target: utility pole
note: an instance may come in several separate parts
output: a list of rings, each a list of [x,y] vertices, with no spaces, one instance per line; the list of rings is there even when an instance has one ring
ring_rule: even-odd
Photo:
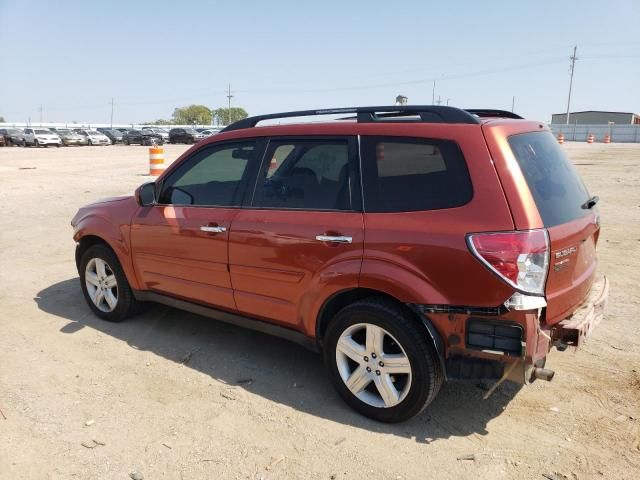
[[[515,100],[515,96],[512,96],[511,112],[514,112]]]
[[[446,104],[448,107],[450,99],[451,98],[447,98],[446,100]]]
[[[572,89],[573,76],[574,76],[575,63],[578,58],[576,55],[577,49],[577,44],[573,50],[573,56],[569,57],[571,61],[570,70],[570,83],[569,88],[567,106],[566,119],[566,123],[568,126],[570,119],[570,105]]]
[[[43,112],[43,106],[41,103],[39,106],[39,112],[40,126],[42,126]]]
[[[227,96],[228,100],[228,105],[227,126],[230,125],[231,121],[231,100],[233,97],[233,95],[231,93],[231,86],[229,83],[228,88]]]
[[[436,82],[434,79],[433,83],[432,96],[432,105],[436,104],[435,103],[435,94]]]
[[[114,99],[112,96],[111,101],[111,107],[110,124],[110,129],[113,129],[113,122],[114,104]]]
[[[441,105],[442,101],[441,103],[441,98],[439,94],[438,98],[437,103],[436,101],[437,105]]]

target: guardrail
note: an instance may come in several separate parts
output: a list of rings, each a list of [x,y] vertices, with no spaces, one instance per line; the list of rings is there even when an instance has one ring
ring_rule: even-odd
[[[610,142],[615,143],[640,143],[640,125],[618,125],[596,124],[592,125],[566,124],[550,124],[549,126],[556,137],[561,133],[564,135],[564,141],[572,141],[587,142],[589,135],[594,135],[596,143],[602,143],[606,135],[610,135]]]

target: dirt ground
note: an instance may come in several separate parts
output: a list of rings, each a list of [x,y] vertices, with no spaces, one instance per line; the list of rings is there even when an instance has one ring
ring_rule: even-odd
[[[70,220],[79,206],[102,197],[131,192],[147,178],[147,148],[118,146],[50,149],[0,148],[0,479],[128,479],[134,471],[145,479],[545,479],[640,479],[640,290],[640,145],[564,144],[593,194],[599,195],[603,230],[599,246],[600,269],[611,279],[611,295],[606,318],[582,351],[550,352],[547,365],[556,371],[555,380],[521,388],[503,384],[489,400],[482,401],[483,390],[475,385],[448,384],[422,416],[398,425],[380,424],[359,416],[345,405],[331,387],[319,356],[284,341],[157,305],[123,324],[109,324],[94,317],[82,298],[76,270]],[[166,158],[173,161],[186,147],[168,145]]]

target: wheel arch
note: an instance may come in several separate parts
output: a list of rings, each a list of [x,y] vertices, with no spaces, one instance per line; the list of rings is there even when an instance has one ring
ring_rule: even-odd
[[[392,302],[401,309],[407,313],[419,325],[423,328],[425,333],[432,341],[438,355],[438,359],[445,379],[447,378],[444,351],[444,343],[442,337],[430,319],[418,311],[413,304],[405,303],[393,296],[383,291],[369,288],[363,288],[359,287],[340,291],[335,293],[324,302],[318,313],[316,323],[316,342],[319,350],[322,350],[323,346],[324,336],[330,323],[332,318],[343,308],[355,302],[368,298],[384,298]]]

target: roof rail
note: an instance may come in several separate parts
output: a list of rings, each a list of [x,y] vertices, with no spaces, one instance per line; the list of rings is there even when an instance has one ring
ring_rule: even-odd
[[[481,118],[487,118],[489,117],[498,118],[523,119],[524,118],[510,111],[494,109],[464,109],[469,113]]]
[[[412,121],[430,123],[480,124],[476,113],[449,106],[403,106],[381,106],[338,108],[314,110],[306,110],[253,116],[237,121],[223,129],[221,133],[236,130],[255,127],[260,121],[285,118],[325,115],[356,114],[358,123],[371,123],[379,121],[390,122],[405,122]],[[406,117],[409,116],[417,116],[421,118],[413,120],[390,119],[390,117]]]

